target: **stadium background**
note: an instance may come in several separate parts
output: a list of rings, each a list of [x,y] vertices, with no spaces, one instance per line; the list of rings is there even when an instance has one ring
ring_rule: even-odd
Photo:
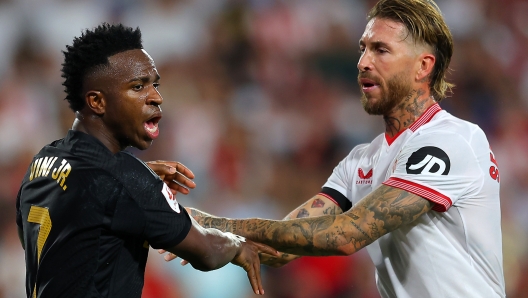
[[[162,78],[161,91],[164,98],[161,136],[148,151],[138,153],[143,160],[160,159],[181,161],[194,171],[198,187],[188,196],[178,195],[180,203],[223,216],[281,218],[318,191],[334,167],[356,144],[370,140],[382,131],[381,118],[368,117],[361,107],[356,82],[359,38],[366,24],[365,14],[375,1],[351,0],[194,0],[95,0],[91,1],[29,0],[0,0],[0,193],[0,298],[24,297],[24,256],[16,235],[15,200],[19,184],[33,155],[46,143],[63,136],[72,123],[73,116],[64,100],[60,77],[61,51],[83,28],[91,28],[103,21],[119,22],[142,29],[145,48],[155,60]],[[508,297],[528,297],[528,199],[528,4],[525,0],[437,0],[455,37],[455,50],[450,77],[457,85],[452,96],[440,105],[449,112],[478,124],[486,131],[500,166],[502,193],[504,263]],[[281,269],[263,268],[267,297],[287,298],[300,297],[379,297],[375,289],[372,264],[366,253],[362,251],[351,257],[302,258]],[[143,297],[231,297],[253,297],[243,269],[230,265],[214,272],[202,273],[174,262],[167,264],[153,250],[149,260]]]

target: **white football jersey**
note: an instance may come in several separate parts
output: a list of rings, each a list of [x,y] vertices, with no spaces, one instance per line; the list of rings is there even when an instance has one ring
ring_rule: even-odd
[[[369,144],[357,145],[335,169],[324,186],[338,191],[351,201],[353,205],[382,184],[398,188],[418,195],[435,203],[433,210],[424,214],[414,222],[383,236],[367,247],[369,253],[376,267],[376,283],[382,297],[446,297],[505,297],[505,286],[503,274],[501,225],[499,190],[499,170],[485,134],[478,126],[454,117],[435,104],[428,109],[416,122],[403,132],[391,139],[384,134],[379,135]]]

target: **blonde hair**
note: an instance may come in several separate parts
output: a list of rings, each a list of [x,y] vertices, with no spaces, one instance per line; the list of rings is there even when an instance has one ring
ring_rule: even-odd
[[[419,43],[423,43],[432,47],[436,61],[430,76],[431,80],[429,86],[431,92],[437,102],[447,97],[447,93],[451,93],[454,85],[446,81],[446,75],[453,52],[453,39],[450,31],[437,5],[431,0],[381,0],[372,8],[368,14],[367,19],[369,21],[374,18],[379,18],[388,19],[403,23],[414,41]]]

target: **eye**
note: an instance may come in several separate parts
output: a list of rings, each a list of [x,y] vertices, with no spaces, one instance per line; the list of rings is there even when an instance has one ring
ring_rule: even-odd
[[[154,88],[158,89],[160,85],[160,83],[155,83],[153,84]]]
[[[358,51],[359,53],[360,54],[364,54],[362,53],[366,50],[365,49],[364,47],[360,47]]]
[[[135,91],[140,91],[142,90],[144,86],[141,84],[136,84],[138,85],[134,85],[133,88]]]
[[[378,48],[377,51],[379,53],[383,53],[381,54],[385,53],[388,53],[388,50],[384,48]]]

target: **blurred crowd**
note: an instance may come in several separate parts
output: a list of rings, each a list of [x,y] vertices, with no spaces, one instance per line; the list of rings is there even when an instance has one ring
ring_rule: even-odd
[[[365,17],[375,0],[41,0],[0,0],[0,194],[0,298],[25,297],[24,282],[25,274],[24,255],[16,233],[15,201],[20,183],[33,155],[44,145],[63,136],[72,124],[73,116],[64,97],[60,70],[63,57],[61,52],[84,28],[92,28],[103,21],[141,27],[145,48],[154,59],[162,79],[160,89],[164,99],[160,138],[146,151],[133,151],[143,160],[179,160],[196,174],[197,188],[188,195],[178,195],[179,203],[222,216],[280,218],[318,192],[334,167],[357,144],[370,141],[383,131],[382,118],[367,115],[361,107],[357,82],[358,41],[366,23]],[[528,0],[437,0],[456,41],[449,79],[456,84],[453,95],[440,105],[452,114],[478,124],[487,134],[499,164],[502,196],[504,266],[508,298],[528,297],[528,199],[528,17]],[[263,268],[266,296],[276,298],[304,298],[379,297],[375,287],[373,266],[365,251],[348,257],[302,258],[280,268]],[[244,271],[232,265],[205,274],[175,261],[167,263],[151,249],[143,297],[220,298],[254,297]]]

